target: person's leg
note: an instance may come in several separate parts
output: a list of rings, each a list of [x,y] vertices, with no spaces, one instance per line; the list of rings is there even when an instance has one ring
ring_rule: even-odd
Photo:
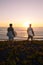
[[[12,41],[13,39],[13,38],[9,36],[9,41]]]
[[[33,41],[33,37],[31,35],[31,43]]]
[[[29,41],[30,36],[28,36],[27,40]]]
[[[10,42],[10,38],[9,36],[9,40]]]
[[[15,38],[11,37],[11,41],[14,41],[14,39]]]

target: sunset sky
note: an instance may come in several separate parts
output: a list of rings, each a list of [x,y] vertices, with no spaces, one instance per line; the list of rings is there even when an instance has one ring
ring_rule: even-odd
[[[25,27],[29,24],[31,23],[33,27],[43,27],[43,0],[0,0],[0,27],[4,27],[3,26],[5,27],[9,25],[9,23],[11,23],[16,27]]]

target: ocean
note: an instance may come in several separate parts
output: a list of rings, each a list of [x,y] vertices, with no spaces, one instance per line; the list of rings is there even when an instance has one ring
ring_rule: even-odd
[[[23,27],[15,27],[14,30],[16,31],[17,35],[15,38],[17,40],[24,40],[22,39],[26,40],[28,36],[27,35],[27,29]],[[43,27],[34,27],[33,29],[35,34],[34,39],[41,40],[43,40]],[[0,27],[0,40],[7,40],[8,39],[7,34],[7,27]]]

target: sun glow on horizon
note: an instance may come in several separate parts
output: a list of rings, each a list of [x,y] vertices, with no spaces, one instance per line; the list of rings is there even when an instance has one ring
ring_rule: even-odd
[[[13,22],[15,21],[9,21],[3,22],[5,21],[1,22],[0,23],[0,27],[8,27],[11,22],[13,25],[13,27],[21,27],[28,28],[30,23],[31,25],[32,23],[32,27],[43,27],[43,23],[38,23],[37,21],[37,23],[33,21],[29,21],[25,20],[26,21],[19,21],[21,22],[17,21]],[[18,23],[17,24],[17,22],[18,22]]]
[[[28,22],[24,22],[23,26],[27,28],[28,27],[30,26],[28,25],[32,23]]]

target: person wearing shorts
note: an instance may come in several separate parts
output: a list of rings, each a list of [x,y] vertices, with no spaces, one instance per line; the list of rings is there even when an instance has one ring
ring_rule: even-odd
[[[31,42],[33,40],[34,32],[32,26],[31,28],[31,24],[29,24],[29,26],[27,30],[28,37],[27,39],[28,41],[31,37]]]
[[[12,24],[9,24],[9,26],[7,30],[8,31],[7,35],[9,39],[10,40],[14,40],[15,34],[15,32],[12,26]]]

